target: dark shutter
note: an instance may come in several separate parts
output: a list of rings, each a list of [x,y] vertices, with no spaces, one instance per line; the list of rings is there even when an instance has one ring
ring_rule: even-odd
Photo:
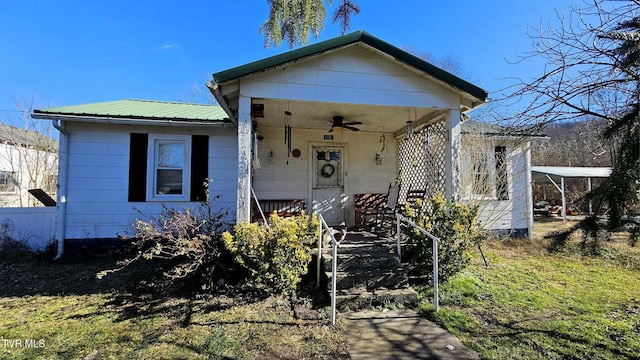
[[[209,145],[208,143],[209,137],[205,135],[192,135],[192,142],[191,167],[191,188],[190,201],[206,201],[206,190],[204,184],[208,177],[208,153]]]
[[[144,202],[146,198],[147,155],[148,149],[148,134],[132,133],[130,135],[130,150],[129,173],[129,178],[128,201],[133,202]]]

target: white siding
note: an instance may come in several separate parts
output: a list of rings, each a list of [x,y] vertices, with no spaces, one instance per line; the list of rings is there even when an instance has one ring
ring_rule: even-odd
[[[49,243],[53,241],[55,230],[55,207],[32,207],[30,208],[0,208],[0,222],[6,222],[8,226],[6,235],[10,236],[15,240],[22,241],[34,250],[43,250]]]
[[[12,207],[43,206],[41,202],[27,192],[33,188],[44,188],[45,178],[48,176],[55,177],[57,168],[57,154],[29,148],[7,144],[0,144],[0,171],[16,172],[18,187],[16,191],[8,192],[0,192],[0,207]],[[55,198],[55,181],[51,182],[52,189],[43,189],[53,198]]]
[[[478,204],[480,208],[479,218],[487,229],[507,231],[514,229],[527,229],[527,211],[526,172],[531,170],[526,168],[525,155],[524,149],[528,146],[527,142],[520,141],[500,144],[507,147],[507,164],[509,195],[509,200],[500,201],[494,200],[469,200],[469,194],[470,188],[466,188],[466,194],[463,194],[463,202]],[[493,157],[493,144],[487,146],[487,151],[491,151],[491,157]],[[466,167],[461,170],[468,173],[470,169]],[[468,160],[461,164],[468,166],[469,162]],[[495,170],[495,165],[491,165]]]
[[[130,133],[209,135],[209,178],[214,179],[209,189],[212,195],[222,195],[216,204],[231,211],[232,216],[235,210],[237,161],[236,129],[231,127],[193,128],[142,127],[137,126],[74,123],[67,125],[70,132],[70,150],[67,198],[66,239],[98,238],[113,238],[131,231],[131,226],[140,215],[136,210],[149,215],[157,214],[161,208],[161,202],[128,202],[128,184]],[[166,202],[169,206],[177,208],[196,205],[190,202]]]
[[[334,133],[334,141],[324,141],[323,136],[327,134],[326,130],[315,130],[293,129],[292,139],[292,148],[301,150],[300,158],[287,157],[287,149],[284,143],[283,132],[281,128],[269,128],[261,127],[260,131],[264,138],[258,145],[258,151],[261,168],[255,170],[254,179],[254,188],[259,199],[305,199],[310,204],[310,187],[309,170],[311,165],[309,153],[310,145],[325,146],[344,146],[347,154],[345,173],[345,189],[348,197],[346,214],[347,224],[354,225],[353,194],[362,193],[386,193],[389,185],[397,175],[397,164],[396,145],[393,134],[386,134],[386,149],[382,154],[384,158],[381,165],[376,165],[375,154],[381,151],[380,133],[353,132],[346,130],[340,133]],[[269,157],[270,153],[274,154],[270,163]]]
[[[416,107],[434,106],[439,108],[458,109],[460,105],[460,97],[452,91],[448,90],[436,82],[407,69],[373,51],[368,50],[361,46],[352,46],[347,48],[250,77],[242,81],[241,92],[243,96],[265,98],[344,103]]]

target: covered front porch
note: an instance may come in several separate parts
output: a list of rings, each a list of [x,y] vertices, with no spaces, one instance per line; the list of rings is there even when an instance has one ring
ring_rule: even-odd
[[[364,32],[357,32],[215,74],[208,87],[238,127],[238,190],[236,218],[238,222],[250,220],[252,187],[258,200],[289,201],[296,200],[310,212],[321,212],[330,225],[356,226],[355,199],[360,194],[387,193],[390,183],[401,183],[400,203],[410,190],[423,190],[427,197],[439,192],[452,196],[458,195],[459,183],[460,124],[463,113],[485,102],[487,93],[471,84]]]
[[[447,187],[447,173],[453,179],[452,156],[446,157],[447,151],[456,151],[453,144],[447,142],[447,118],[452,116],[451,112],[437,109],[413,109],[409,112],[404,108],[367,105],[268,100],[260,99],[260,106],[264,105],[264,117],[253,119],[253,129],[256,134],[252,140],[252,185],[256,195],[267,212],[274,210],[286,213],[300,209],[303,202],[308,212],[321,212],[331,226],[344,224],[350,227],[359,224],[357,199],[366,194],[387,194],[390,183],[400,183],[400,202],[404,201],[409,190],[421,190],[430,195],[439,192],[453,194],[453,186]],[[333,126],[333,116],[342,116],[347,122],[362,122],[351,126],[359,131]],[[412,130],[407,133],[407,121],[411,121]]]

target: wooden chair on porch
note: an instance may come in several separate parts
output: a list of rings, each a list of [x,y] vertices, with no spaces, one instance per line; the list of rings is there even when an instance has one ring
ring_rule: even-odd
[[[388,193],[362,193],[354,195],[355,225],[360,229],[368,229],[370,230],[375,226],[376,216],[378,209],[382,208],[387,201]]]
[[[383,207],[377,209],[376,214],[376,233],[380,236],[391,234],[395,231],[395,220],[396,216],[395,214],[398,209],[400,190],[400,184],[391,183],[389,187],[387,198],[387,201]]]
[[[402,210],[406,209],[408,207],[421,212],[422,208],[418,209],[418,200],[422,201],[421,206],[422,207],[424,206],[424,202],[426,194],[426,190],[422,189],[422,190],[418,189],[408,190],[406,197],[405,203]]]

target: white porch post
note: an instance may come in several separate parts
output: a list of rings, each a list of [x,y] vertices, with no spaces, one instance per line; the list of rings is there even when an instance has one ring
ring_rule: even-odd
[[[593,215],[592,203],[591,199],[588,204],[588,212],[590,216]],[[591,193],[592,189],[592,181],[590,176],[588,179],[588,192]]]
[[[240,95],[239,99],[237,132],[238,130],[238,165],[237,196],[236,223],[246,222],[250,221],[251,185],[251,146],[252,136],[251,107],[251,99]]]
[[[532,184],[531,163],[531,142],[527,142],[525,150],[525,167],[526,171],[525,175],[526,209],[525,213],[527,217],[528,238],[531,240],[533,239],[533,228],[534,224],[533,213],[533,197],[532,190],[533,182]]]
[[[565,178],[563,177],[561,177],[561,184],[562,204],[562,209],[563,221],[566,221],[566,211],[567,207],[566,205],[565,186]]]
[[[445,194],[446,198],[451,199],[452,197],[457,200],[459,198],[460,180],[460,151],[461,141],[460,118],[461,112],[457,109],[450,109],[446,118],[447,140],[445,162],[446,166],[445,183]]]

